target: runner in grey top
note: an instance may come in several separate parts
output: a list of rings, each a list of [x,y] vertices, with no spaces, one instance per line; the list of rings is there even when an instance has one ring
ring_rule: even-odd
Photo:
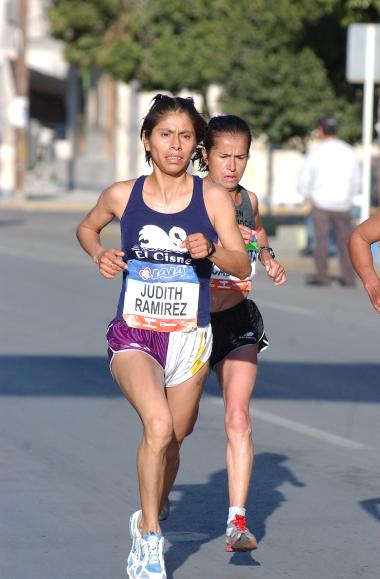
[[[257,353],[268,346],[261,315],[255,303],[248,296],[252,290],[257,256],[272,281],[279,286],[286,281],[285,269],[275,259],[260,218],[257,196],[238,185],[247,164],[251,141],[251,134],[248,126],[241,118],[231,115],[212,117],[205,135],[201,167],[209,172],[204,181],[221,185],[234,202],[238,224],[250,256],[251,272],[244,280],[240,280],[213,267],[211,283],[211,318],[214,340],[210,364],[217,376],[225,404],[225,422],[227,438],[227,462],[229,497],[229,509],[225,539],[227,551],[245,551],[255,549],[257,544],[254,534],[247,527],[245,507],[253,463],[254,452],[249,411],[249,403],[257,374]]]

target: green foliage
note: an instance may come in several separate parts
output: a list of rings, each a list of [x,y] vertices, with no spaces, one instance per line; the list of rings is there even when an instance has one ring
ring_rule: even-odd
[[[347,29],[344,23],[354,7],[352,2],[340,0],[306,0],[302,1],[286,0],[242,0],[236,4],[235,21],[233,28],[240,32],[235,36],[232,51],[232,66],[224,87],[224,109],[239,114],[247,119],[255,135],[265,134],[270,141],[281,144],[296,135],[303,138],[314,128],[319,117],[327,112],[335,114],[340,122],[340,136],[350,141],[358,140],[361,130],[362,86],[350,85],[345,78],[346,42]],[[379,3],[362,0],[360,17],[372,21],[375,15],[363,5]]]
[[[82,69],[100,67],[116,77],[128,81],[135,75],[142,58],[142,50],[139,35],[143,29],[142,23],[143,19],[142,2],[130,0],[86,0],[86,2],[77,2],[77,0],[57,0],[48,11],[53,35],[57,38],[65,42],[65,55],[68,61]]]
[[[372,22],[377,23],[379,22],[380,5],[380,0],[344,0],[337,3],[343,13],[342,18],[342,23],[346,24],[358,22],[364,22],[368,23]]]
[[[280,143],[296,135],[305,136],[315,124],[316,119],[326,111],[331,109],[333,104],[333,92],[328,82],[323,65],[310,49],[305,49],[296,54],[290,54],[285,50],[268,54],[263,51],[256,51],[243,57],[241,67],[232,74],[226,86],[226,96],[224,100],[224,109],[239,114],[245,118],[256,136],[264,133],[272,141]]]
[[[233,0],[193,0],[189,2],[177,0],[88,0],[79,3],[75,0],[56,0],[49,12],[53,34],[65,42],[67,59],[82,69],[101,68],[126,83],[136,77],[145,89],[165,89],[176,93],[183,89],[196,90],[205,95],[208,85],[218,83],[224,91],[222,105],[226,112],[234,112],[246,118],[256,136],[265,134],[269,140],[280,144],[296,136],[303,138],[314,128],[316,120],[327,111],[334,112],[340,121],[342,137],[354,141],[360,134],[361,87],[348,84],[345,79],[345,48],[347,23],[354,21],[379,21],[380,0]]]
[[[149,38],[150,42],[149,47],[145,52],[145,59],[141,79],[143,86],[154,88],[160,88],[164,87],[173,92],[177,92],[183,88],[192,89],[205,92],[208,86],[212,82],[222,81],[222,72],[225,66],[225,58],[228,53],[229,37],[225,34],[229,9],[229,2],[196,0],[186,3],[181,0],[170,0],[164,3],[160,0],[150,0],[149,5]]]

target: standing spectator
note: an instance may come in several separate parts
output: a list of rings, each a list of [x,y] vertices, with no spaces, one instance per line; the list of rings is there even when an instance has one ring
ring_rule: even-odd
[[[311,212],[315,235],[315,246],[314,255],[316,270],[316,275],[306,281],[309,285],[324,286],[328,285],[330,281],[328,275],[328,237],[330,226],[333,230],[338,249],[342,276],[340,282],[342,286],[353,286],[355,282],[355,275],[351,265],[347,247],[347,242],[351,229],[351,209],[353,197],[360,192],[360,172],[358,163],[352,147],[336,137],[337,129],[337,121],[333,116],[325,115],[318,123],[317,132],[320,143],[314,150],[307,154],[304,164],[301,170],[299,182],[300,193],[311,205]]]

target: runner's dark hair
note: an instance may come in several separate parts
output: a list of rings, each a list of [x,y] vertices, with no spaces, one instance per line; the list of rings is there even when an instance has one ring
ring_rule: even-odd
[[[157,94],[153,99],[148,113],[144,119],[140,133],[140,138],[146,137],[150,137],[154,128],[162,118],[169,113],[175,112],[187,114],[192,122],[196,137],[197,149],[192,158],[198,158],[198,148],[203,141],[207,125],[206,121],[196,108],[192,97],[185,98],[177,96],[172,97],[168,95],[161,94]],[[150,165],[151,159],[151,153],[145,150],[145,156],[146,160]]]
[[[245,135],[247,139],[247,152],[249,152],[252,139],[252,135],[249,126],[241,117],[234,115],[219,115],[211,118],[208,124],[203,142],[203,146],[207,153],[209,153],[215,143],[215,137],[226,132],[233,135]],[[201,154],[198,154],[197,159],[199,162],[199,167],[201,171],[207,171],[207,164]]]

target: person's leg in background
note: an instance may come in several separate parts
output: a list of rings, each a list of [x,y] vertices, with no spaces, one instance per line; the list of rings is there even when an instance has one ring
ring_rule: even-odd
[[[338,248],[338,252],[340,261],[342,278],[341,283],[347,286],[351,286],[355,284],[355,274],[350,259],[347,244],[348,238],[352,230],[351,216],[349,212],[333,212],[332,220],[334,232]]]
[[[314,232],[313,221],[311,212],[306,215],[305,221],[306,245],[301,251],[301,255],[310,256],[314,254],[315,248],[315,237]],[[333,230],[329,227],[328,238],[328,256],[335,256],[337,253],[337,247]]]
[[[316,285],[327,285],[329,282],[327,271],[328,261],[328,249],[327,245],[330,219],[329,215],[329,211],[313,207],[312,210],[312,215],[315,238],[315,242],[314,259],[317,273],[315,280],[310,280],[309,284],[314,281]]]

